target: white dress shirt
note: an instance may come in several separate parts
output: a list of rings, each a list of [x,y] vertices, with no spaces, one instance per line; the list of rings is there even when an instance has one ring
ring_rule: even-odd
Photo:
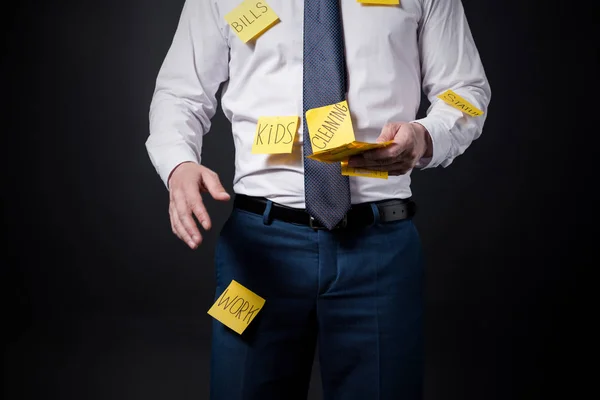
[[[186,0],[174,38],[157,78],[155,91],[150,108],[150,133],[146,145],[151,160],[166,186],[171,171],[182,162],[189,161],[200,163],[203,138],[209,131],[217,106],[216,92],[223,81],[222,107],[231,124],[235,148],[235,171],[233,189],[237,193],[264,197],[291,207],[304,208],[304,183],[302,146],[303,126],[299,124],[296,141],[291,154],[277,155],[252,154],[251,149],[258,119],[263,116],[302,116],[303,26],[303,0],[265,0],[281,20],[254,41],[244,44],[224,19],[225,15],[240,4],[241,0]],[[347,96],[356,140],[374,142],[387,122],[415,121],[423,89],[431,103],[426,117],[417,121],[428,130],[433,142],[433,158],[421,161],[421,168],[447,166],[481,134],[491,95],[490,88],[460,0],[401,0],[401,6],[363,6],[355,0],[341,0],[349,86]],[[411,197],[410,173],[400,176],[390,176],[388,180],[364,177],[350,177],[352,203]],[[469,117],[435,97],[450,88],[486,113],[478,117]]]

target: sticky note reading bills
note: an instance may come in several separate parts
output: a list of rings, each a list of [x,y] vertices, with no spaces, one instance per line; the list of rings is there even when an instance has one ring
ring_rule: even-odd
[[[439,98],[451,106],[473,117],[481,116],[484,112],[476,107],[470,103],[465,99],[453,91],[448,89],[447,91],[437,96]]]
[[[239,334],[243,332],[257,315],[264,305],[265,299],[259,296],[243,286],[233,279],[230,284],[219,297],[209,310],[208,314]]]
[[[263,0],[258,1],[254,0],[244,0],[243,2],[224,17],[232,29],[242,41],[244,43],[256,38],[274,25],[279,21],[279,17],[275,13],[271,7]]]

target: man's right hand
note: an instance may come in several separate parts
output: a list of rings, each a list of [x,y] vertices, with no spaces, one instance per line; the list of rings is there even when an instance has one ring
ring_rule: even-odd
[[[168,181],[170,196],[169,214],[173,233],[183,241],[193,250],[202,242],[202,236],[192,214],[195,216],[205,230],[209,230],[211,226],[211,220],[203,203],[201,193],[208,191],[215,200],[228,201],[230,196],[223,187],[217,174],[213,171],[201,165],[191,162],[184,162],[176,167],[171,174]]]

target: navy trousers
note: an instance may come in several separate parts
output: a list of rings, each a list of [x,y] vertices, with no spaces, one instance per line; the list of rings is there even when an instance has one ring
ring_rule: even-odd
[[[270,220],[269,207],[262,216],[235,208],[222,230],[216,250],[216,299],[233,279],[267,300],[265,305],[241,336],[213,319],[211,370],[211,400],[306,400],[317,342],[324,400],[417,400],[422,398],[423,346],[422,314],[423,310],[423,271],[421,246],[417,231],[411,219],[382,224],[377,217],[371,226],[357,230],[315,231],[311,227]]]

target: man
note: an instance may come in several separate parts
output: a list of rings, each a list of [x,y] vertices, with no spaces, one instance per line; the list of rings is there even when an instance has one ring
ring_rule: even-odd
[[[400,5],[364,5],[354,0],[272,0],[255,2],[252,17],[230,24],[224,17],[241,4],[240,0],[186,0],[174,39],[159,73],[150,112],[149,156],[170,193],[170,216],[173,232],[193,250],[203,241],[194,216],[205,231],[212,227],[200,194],[207,191],[215,200],[230,200],[216,173],[201,165],[201,147],[218,103],[215,94],[223,82],[222,107],[232,126],[235,147],[234,208],[220,235],[216,256],[217,297],[234,279],[267,301],[242,336],[213,321],[211,399],[306,399],[314,351],[318,348],[325,399],[361,400],[420,399],[422,394],[422,281],[423,271],[420,242],[411,218],[415,211],[410,185],[411,169],[447,166],[481,134],[491,94],[460,0],[401,0]],[[351,158],[348,166],[389,172],[388,179],[342,175],[339,163],[325,163],[306,158],[313,150],[305,118],[307,110],[347,101],[356,141],[395,143]],[[298,116],[300,121],[291,154],[252,154],[258,119],[267,116]],[[280,20],[247,43],[237,34],[259,20],[264,10],[272,10]],[[471,116],[437,97],[449,89],[482,111],[484,115]],[[415,121],[422,89],[432,103],[425,117]]]

